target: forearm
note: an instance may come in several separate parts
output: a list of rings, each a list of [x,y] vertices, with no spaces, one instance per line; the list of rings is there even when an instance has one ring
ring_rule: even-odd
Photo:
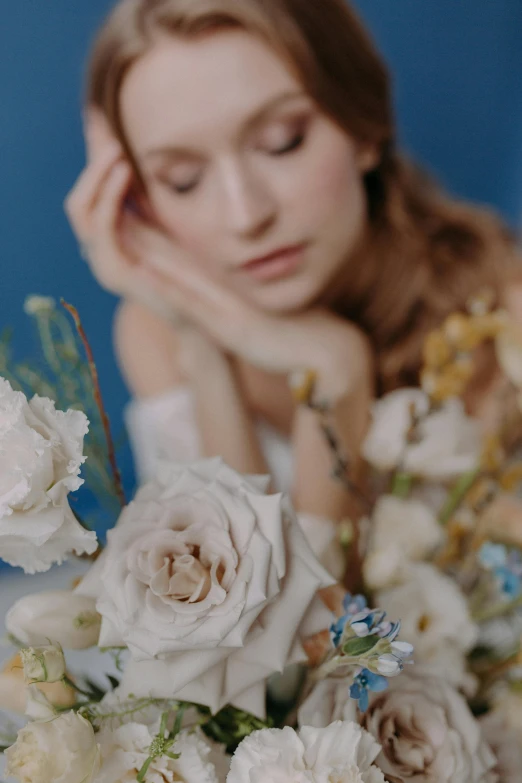
[[[226,356],[216,353],[210,353],[192,364],[190,375],[190,383],[194,396],[195,407],[203,457],[221,456],[227,464],[242,473],[251,474],[267,474],[268,469],[261,450],[253,420],[247,408],[233,364]]]
[[[329,406],[326,416],[304,405],[298,407],[295,415],[293,431],[293,443],[295,462],[293,493],[294,504],[298,510],[340,521],[344,517],[358,517],[365,512],[364,503],[365,486],[363,465],[360,456],[361,447],[369,424],[371,403],[374,395],[372,363],[369,354],[358,352],[351,364],[354,374],[343,377],[343,370],[335,370],[342,362],[334,362],[317,385],[314,397],[315,402],[324,402]],[[347,460],[346,482],[331,475],[336,465],[336,457],[324,428],[329,430],[338,445],[339,456]]]

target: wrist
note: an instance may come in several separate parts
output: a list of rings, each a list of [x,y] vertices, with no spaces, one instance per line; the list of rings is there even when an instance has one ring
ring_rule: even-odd
[[[330,323],[317,335],[317,339],[308,342],[306,355],[302,357],[301,373],[292,374],[299,385],[299,374],[302,393],[306,393],[307,387],[312,402],[319,405],[323,403],[330,406],[355,393],[362,387],[368,388],[373,385],[373,356],[369,340],[359,329],[348,322],[337,319]]]
[[[183,371],[189,383],[194,383],[204,378],[208,384],[208,379],[224,372],[231,373],[231,363],[229,358],[223,350],[196,329],[189,328],[180,330],[180,358]]]

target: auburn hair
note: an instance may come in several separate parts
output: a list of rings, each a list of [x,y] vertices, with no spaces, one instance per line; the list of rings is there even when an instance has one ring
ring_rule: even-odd
[[[346,0],[229,0],[120,0],[95,39],[88,72],[87,101],[102,110],[125,149],[130,153],[120,115],[120,90],[128,70],[162,36],[196,37],[219,29],[240,28],[261,38],[286,61],[311,97],[351,138],[373,144],[381,151],[378,166],[365,176],[369,218],[367,231],[356,253],[352,253],[324,299],[336,311],[360,326],[369,337],[375,350],[378,393],[418,382],[423,342],[427,332],[437,326],[449,312],[463,309],[471,296],[486,288],[493,290],[499,304],[508,281],[519,276],[519,261],[512,232],[490,211],[450,199],[427,176],[397,152],[389,73],[366,30]]]

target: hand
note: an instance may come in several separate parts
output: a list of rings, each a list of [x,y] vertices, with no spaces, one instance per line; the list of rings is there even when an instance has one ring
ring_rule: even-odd
[[[184,259],[170,247],[168,238],[164,238],[163,248],[156,243],[156,253],[147,253],[147,260],[140,272],[147,287],[163,297],[183,317],[222,349],[265,371],[287,374],[297,370],[315,369],[319,377],[321,392],[331,400],[354,389],[362,379],[366,380],[371,372],[371,351],[368,339],[356,326],[325,310],[315,309],[292,316],[271,315],[256,308],[200,271],[197,265]],[[138,245],[141,237],[135,236],[133,243]]]
[[[137,272],[148,254],[155,254],[162,251],[164,239],[150,221],[145,220],[145,206],[141,204],[141,210],[131,209],[126,204],[132,185],[133,174],[130,164],[125,160],[121,146],[110,130],[107,122],[99,110],[92,108],[87,113],[85,132],[87,149],[87,165],[65,200],[65,211],[82,248],[82,253],[96,279],[104,289],[116,295],[139,302],[163,317],[176,321],[177,315],[167,301],[155,291],[148,289]],[[168,246],[171,254],[176,250],[172,241]],[[133,238],[139,239],[139,243],[133,244]]]

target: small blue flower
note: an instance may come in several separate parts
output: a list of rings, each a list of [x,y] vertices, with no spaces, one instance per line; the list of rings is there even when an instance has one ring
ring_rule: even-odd
[[[507,550],[505,546],[500,544],[494,544],[491,542],[485,542],[481,548],[478,555],[480,563],[489,570],[500,567],[505,566],[507,561]]]
[[[364,668],[355,676],[353,683],[350,688],[350,697],[358,702],[358,707],[361,712],[365,712],[368,708],[369,700],[369,692],[380,692],[385,690],[388,686],[388,682],[386,678],[369,670]]]
[[[367,607],[367,603],[366,599],[363,595],[359,595],[353,596],[348,592],[345,596],[343,600],[343,608],[347,616],[352,616],[362,611]]]
[[[481,547],[479,554],[479,560],[482,565],[493,574],[497,582],[499,590],[503,597],[510,601],[517,599],[522,594],[522,557],[518,551],[509,551],[504,545],[487,542]]]
[[[497,580],[500,590],[505,598],[511,601],[519,597],[522,591],[522,579],[520,575],[506,567],[497,567],[493,572]]]

